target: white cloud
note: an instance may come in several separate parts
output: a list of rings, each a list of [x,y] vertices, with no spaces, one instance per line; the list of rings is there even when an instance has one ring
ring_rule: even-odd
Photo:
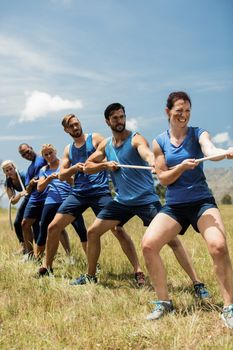
[[[29,94],[26,100],[25,106],[21,114],[19,122],[28,121],[32,121],[36,119],[46,117],[48,113],[58,112],[63,110],[80,109],[83,107],[82,101],[77,99],[73,100],[64,99],[58,95],[52,96],[45,92],[39,91],[34,91]]]
[[[217,144],[221,144],[226,143],[228,145],[232,144],[231,143],[231,139],[228,133],[229,132],[222,132],[224,133],[219,133],[215,135],[212,139],[213,142]]]
[[[126,127],[131,130],[134,131],[138,130],[138,121],[134,118],[130,118],[132,119],[128,119],[126,122]]]

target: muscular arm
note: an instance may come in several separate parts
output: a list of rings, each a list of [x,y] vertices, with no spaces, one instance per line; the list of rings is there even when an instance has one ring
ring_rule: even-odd
[[[154,167],[155,161],[154,155],[150,148],[149,147],[148,143],[145,138],[140,135],[141,134],[137,134],[133,137],[132,142],[132,146],[137,149],[138,152],[143,160],[147,162],[149,165],[150,166]]]
[[[105,159],[106,153],[105,155],[106,140],[104,140],[100,142],[96,150],[87,160],[85,164],[84,171],[89,174],[97,173],[97,172],[105,170],[111,170],[109,167],[111,162],[109,162],[105,161]]]
[[[61,163],[60,171],[58,175],[58,178],[62,181],[69,181],[69,179],[79,171],[83,172],[83,163],[76,163],[75,165],[71,166],[69,165],[71,165],[69,157],[69,146],[68,144],[65,148],[63,156]]]
[[[158,179],[163,186],[165,186],[169,185],[173,183],[182,175],[184,171],[194,169],[197,165],[194,159],[188,159],[177,165],[171,169],[168,169],[165,158],[164,154],[156,140],[153,140],[153,150],[156,161],[155,169]]]
[[[39,178],[37,185],[37,190],[40,192],[44,191],[50,182],[54,179],[58,178],[58,174],[54,172],[54,173],[51,174],[47,177],[43,176]]]

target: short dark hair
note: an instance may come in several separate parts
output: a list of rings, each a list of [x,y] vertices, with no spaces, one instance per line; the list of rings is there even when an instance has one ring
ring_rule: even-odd
[[[125,114],[125,109],[123,105],[119,103],[113,103],[109,105],[108,105],[104,112],[105,119],[109,120],[109,118],[113,112],[117,110],[122,109],[124,112]]]
[[[21,149],[24,145],[25,146],[32,148],[29,144],[25,143],[21,143],[18,147],[18,148],[19,153]]]
[[[174,104],[176,101],[182,99],[180,100],[188,101],[190,104],[190,108],[191,106],[191,100],[189,96],[186,92],[180,91],[176,92],[173,92],[169,94],[167,101],[166,107],[170,110],[173,108]]]

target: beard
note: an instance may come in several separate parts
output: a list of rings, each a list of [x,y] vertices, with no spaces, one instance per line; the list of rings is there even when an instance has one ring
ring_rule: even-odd
[[[111,126],[111,130],[115,132],[120,133],[124,131],[126,126],[125,122],[124,124],[118,124],[114,126]]]
[[[79,138],[83,133],[82,128],[79,129],[74,132],[69,132],[70,136],[74,138]]]

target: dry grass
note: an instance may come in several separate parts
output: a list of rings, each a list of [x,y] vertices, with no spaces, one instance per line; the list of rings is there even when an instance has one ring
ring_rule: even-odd
[[[86,260],[81,250],[81,246],[75,233],[70,228],[70,235],[73,251],[77,259],[77,266],[68,266],[61,248],[55,263],[55,278],[35,279],[34,275],[38,268],[34,263],[21,263],[21,257],[12,254],[18,248],[16,238],[9,228],[6,211],[0,210],[0,223],[1,227],[0,244],[1,253],[0,260],[0,349],[106,349],[110,350],[137,349],[233,349],[233,332],[223,327],[219,314],[222,301],[212,270],[212,264],[202,239],[190,229],[183,239],[192,256],[196,268],[200,276],[208,286],[214,297],[210,305],[201,305],[194,300],[190,281],[180,268],[169,248],[165,246],[163,253],[168,270],[170,292],[178,312],[174,315],[169,315],[156,322],[145,321],[145,317],[150,310],[149,300],[154,299],[154,294],[148,279],[147,288],[137,289],[134,284],[132,277],[132,268],[123,254],[116,239],[109,233],[102,238],[102,245],[100,283],[96,285],[73,287],[69,285],[70,279],[84,272],[86,268]],[[145,270],[140,244],[144,229],[140,221],[136,218],[127,223],[126,229],[134,239],[142,265]],[[225,206],[221,208],[227,230],[231,256],[233,256],[233,223],[232,212],[233,206]],[[87,223],[92,222],[93,216],[90,211],[85,216]]]

